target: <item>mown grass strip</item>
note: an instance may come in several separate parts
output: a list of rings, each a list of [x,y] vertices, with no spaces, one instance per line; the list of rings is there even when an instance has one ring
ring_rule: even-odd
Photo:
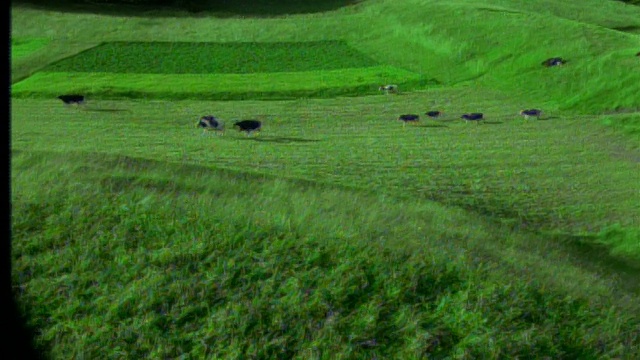
[[[377,92],[378,85],[392,80],[396,83],[405,84],[410,87],[423,86],[430,83],[435,84],[435,80],[428,81],[418,74],[391,66],[375,66],[375,67],[319,71],[242,74],[125,74],[103,73],[45,72],[38,73],[12,86],[12,97],[54,97],[63,93],[81,93],[96,97],[107,98],[112,97],[184,99],[230,99],[259,98],[267,96],[294,97],[303,95],[328,96],[343,94],[356,95]]]
[[[20,59],[27,56],[49,44],[50,39],[42,38],[11,38],[11,56],[12,60]]]
[[[347,68],[357,68],[380,65],[379,63],[341,41],[314,41],[310,42],[242,42],[220,43],[194,42],[108,42],[77,55],[52,64],[44,70],[53,72],[97,72],[139,74],[237,74],[331,70]]]

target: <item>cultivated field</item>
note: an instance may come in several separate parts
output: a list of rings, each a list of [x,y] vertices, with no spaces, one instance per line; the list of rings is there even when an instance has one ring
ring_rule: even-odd
[[[639,8],[608,0],[587,0],[580,6],[547,1],[371,1],[333,11],[269,18],[198,16],[157,12],[150,16],[111,16],[89,13],[69,13],[15,6],[12,15],[12,278],[16,297],[37,335],[36,344],[53,358],[377,359],[509,359],[522,358],[587,359],[640,358],[640,191],[640,63]],[[228,125],[224,135],[206,134],[194,126],[199,118],[212,113]],[[402,127],[398,115],[442,109],[444,116]],[[233,121],[254,118],[263,122],[261,134],[249,136],[232,130]],[[87,94],[87,105],[65,106],[55,97],[64,93]],[[569,59],[564,67],[544,68],[539,64],[552,55]],[[544,109],[543,118],[524,120],[517,112],[532,107]],[[464,123],[461,113],[484,112],[485,123]],[[379,84],[400,84],[400,95],[381,95]]]
[[[111,42],[102,44],[49,65],[33,76],[13,86],[11,94],[15,97],[42,97],[55,98],[60,92],[117,97],[148,97],[168,99],[257,99],[294,98],[302,96],[321,96],[352,95],[376,93],[379,86],[391,80],[399,82],[406,91],[429,82],[420,75],[403,69],[381,64],[356,51],[341,41],[319,41],[315,42],[240,42],[236,43],[142,42]]]

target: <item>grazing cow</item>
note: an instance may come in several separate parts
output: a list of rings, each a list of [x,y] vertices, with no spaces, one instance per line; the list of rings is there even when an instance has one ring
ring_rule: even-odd
[[[396,85],[382,85],[379,87],[379,91],[383,91],[387,94],[392,93],[398,93],[398,86]]]
[[[436,119],[442,115],[442,112],[440,111],[429,111],[425,113],[429,118]]]
[[[262,124],[260,121],[256,120],[241,120],[243,121],[235,122],[233,126],[233,127],[238,129],[238,130],[242,132],[243,131],[247,132],[247,137],[248,135],[249,137],[252,132],[259,132],[261,129]]]
[[[409,122],[416,123],[420,120],[420,119],[419,115],[415,114],[403,114],[398,117],[398,120],[403,122],[403,127],[407,125],[405,124]]]
[[[468,114],[465,114],[460,117],[466,121],[464,122],[475,121],[477,125],[479,122],[484,120],[484,117],[482,113],[472,113]]]
[[[223,134],[224,132],[224,124],[213,116],[211,115],[206,115],[208,116],[203,116],[199,121],[196,126],[198,127],[202,127],[203,129],[203,135],[209,130],[211,130],[219,132]]]
[[[519,114],[522,116],[524,116],[525,119],[527,119],[531,116],[532,117],[536,117],[538,120],[542,114],[542,110],[536,109],[528,109],[526,110],[521,110]]]
[[[542,62],[542,65],[548,67],[556,66],[560,66],[568,62],[560,57],[553,57],[555,58],[550,58]]]
[[[86,98],[82,95],[78,95],[74,94],[72,95],[63,95],[56,97],[59,99],[63,101],[65,105],[75,104],[74,103],[79,105],[84,104]]]

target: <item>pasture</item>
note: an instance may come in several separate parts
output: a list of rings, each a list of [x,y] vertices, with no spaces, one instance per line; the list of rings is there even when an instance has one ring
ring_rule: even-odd
[[[115,42],[105,43],[49,65],[36,74],[12,87],[12,97],[51,97],[60,92],[117,97],[148,97],[170,99],[260,99],[293,98],[304,96],[330,96],[375,93],[379,84],[390,80],[399,81],[406,90],[428,83],[421,75],[396,67],[380,64],[339,41],[320,41],[314,42],[214,43],[156,42]]]
[[[640,132],[640,87],[637,57],[640,36],[615,29],[632,29],[640,19],[639,8],[608,0],[587,0],[577,13],[572,5],[555,2],[453,1],[369,1],[331,11],[269,18],[153,15],[148,17],[77,14],[13,6],[11,135],[12,281],[16,297],[36,333],[36,345],[53,358],[377,359],[640,358],[640,283]],[[202,135],[196,120],[211,113],[227,124],[225,135]],[[230,128],[232,122],[253,118],[263,122],[262,133],[249,137]],[[87,105],[66,107],[55,97],[63,93],[87,94]],[[570,59],[562,68],[542,68],[540,61],[559,54]],[[540,120],[522,118],[520,110],[535,107],[546,111]],[[464,123],[461,113],[483,112],[485,123]],[[402,114],[421,114],[420,122],[403,127],[397,118]],[[400,84],[400,95],[381,94],[379,84]],[[537,39],[546,48],[527,48],[525,39]],[[436,121],[423,114],[431,109],[445,112]],[[429,10],[443,16],[423,21]],[[569,34],[566,39],[554,35],[559,27]]]

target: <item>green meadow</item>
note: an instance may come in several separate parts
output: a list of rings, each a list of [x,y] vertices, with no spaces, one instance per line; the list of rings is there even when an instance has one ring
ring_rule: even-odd
[[[154,42],[115,42],[105,43],[54,63],[12,87],[12,96],[17,97],[55,97],[58,92],[117,97],[148,97],[168,99],[187,99],[192,98],[220,100],[266,99],[370,94],[378,91],[378,87],[392,79],[399,80],[405,89],[438,81],[425,79],[422,75],[392,66],[379,64],[340,41],[318,41],[314,42],[240,42],[222,43]],[[60,88],[60,83],[67,83],[66,87]]]
[[[210,11],[193,14],[174,9],[102,14],[99,7],[71,11],[12,5],[11,78],[11,115],[12,287],[39,349],[53,359],[154,358],[211,359],[640,359],[640,130],[640,7],[613,0],[586,0],[582,2],[484,0],[480,1],[368,0],[329,11],[261,16]],[[195,125],[204,114],[220,117],[228,129],[222,134],[205,133]],[[254,118],[263,122],[261,133],[248,136],[233,129],[233,121]],[[56,97],[66,92],[87,95],[86,105],[65,106]],[[547,68],[540,63],[553,55],[568,59],[564,66]],[[461,114],[484,112],[484,123],[464,123]],[[422,114],[419,123],[402,126],[399,114]],[[541,119],[520,117],[520,109],[543,108]],[[400,94],[385,94],[377,90],[381,84],[399,84]],[[423,113],[441,109],[443,116],[430,120]]]
[[[36,51],[44,47],[48,44],[49,40],[45,38],[26,38],[18,39],[12,38],[10,47],[12,60],[14,60],[23,58]]]

